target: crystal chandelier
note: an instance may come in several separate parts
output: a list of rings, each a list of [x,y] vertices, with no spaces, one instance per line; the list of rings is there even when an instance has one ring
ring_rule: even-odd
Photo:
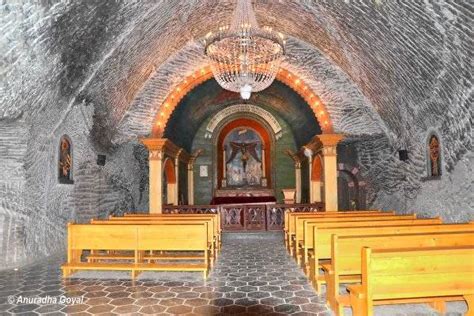
[[[209,33],[206,37],[205,53],[210,60],[211,68],[216,80],[224,89],[240,93],[242,99],[249,99],[252,92],[257,92],[265,89],[274,81],[285,52],[283,35],[272,31],[271,28],[259,28],[250,0],[237,0],[237,6],[230,26],[220,27],[217,33]]]

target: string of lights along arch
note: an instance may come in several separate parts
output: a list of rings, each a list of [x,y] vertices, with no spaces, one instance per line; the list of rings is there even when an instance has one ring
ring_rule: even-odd
[[[172,113],[183,97],[187,95],[192,89],[213,77],[210,65],[195,71],[174,87],[159,107],[155,116],[152,133],[153,137],[162,137],[168,121]],[[311,88],[307,85],[303,79],[291,72],[281,67],[276,76],[277,80],[287,85],[300,95],[307,103],[311,109],[321,128],[323,134],[329,134],[334,133],[332,121],[326,105]]]

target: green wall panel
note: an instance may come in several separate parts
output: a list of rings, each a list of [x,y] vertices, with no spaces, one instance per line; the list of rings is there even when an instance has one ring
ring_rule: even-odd
[[[209,204],[213,196],[213,188],[216,183],[216,175],[215,156],[213,139],[205,138],[206,130],[206,126],[212,117],[208,117],[198,129],[193,141],[192,148],[192,153],[198,149],[203,149],[203,153],[197,158],[194,168],[194,192],[195,204]],[[295,188],[295,179],[294,162],[285,152],[286,148],[294,151],[297,149],[294,136],[287,122],[281,118],[278,114],[269,107],[260,106],[274,115],[282,128],[282,135],[277,141],[275,138],[274,148],[272,155],[273,182],[271,187],[275,188],[275,196],[279,202],[283,202],[283,195],[280,189],[287,188]],[[208,170],[208,177],[200,177],[200,166],[207,166]]]

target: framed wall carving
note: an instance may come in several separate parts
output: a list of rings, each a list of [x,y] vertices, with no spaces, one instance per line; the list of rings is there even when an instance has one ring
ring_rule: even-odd
[[[73,184],[73,169],[72,171],[73,165],[72,144],[71,139],[67,135],[63,135],[60,139],[59,143],[58,166],[58,182],[62,184]]]

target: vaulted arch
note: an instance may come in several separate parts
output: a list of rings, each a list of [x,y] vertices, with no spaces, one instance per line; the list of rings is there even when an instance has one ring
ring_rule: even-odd
[[[152,133],[153,137],[162,137],[168,121],[174,110],[184,96],[197,86],[213,77],[210,67],[206,66],[195,71],[171,89],[163,103],[159,107],[159,111],[154,118]],[[323,133],[332,133],[333,131],[330,115],[325,105],[310,87],[297,75],[285,69],[281,68],[277,75],[276,79],[284,83],[304,98],[320,125]]]

